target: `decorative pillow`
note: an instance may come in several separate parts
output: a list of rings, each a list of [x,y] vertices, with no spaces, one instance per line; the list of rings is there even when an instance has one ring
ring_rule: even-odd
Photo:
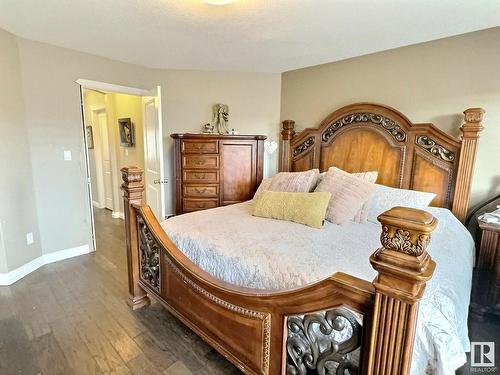
[[[320,184],[316,187],[315,191],[319,192],[324,191],[328,191],[333,195],[327,208],[326,219],[335,224],[342,224],[354,218],[357,213],[368,200],[375,190],[375,184],[364,179],[351,174],[334,167],[331,167]]]
[[[363,204],[361,208],[356,214],[353,219],[354,222],[359,223],[366,223],[369,210],[369,207],[371,199],[369,199]],[[378,171],[372,171],[370,172],[351,173],[356,177],[369,182],[375,183],[378,176]]]
[[[428,207],[432,200],[436,197],[435,193],[417,191],[390,187],[383,185],[375,184],[376,189],[374,194],[370,201],[368,216],[368,220],[375,222],[377,222],[378,215],[396,206],[400,206],[421,209]]]
[[[319,229],[323,227],[324,223],[325,215],[331,196],[329,192],[308,193],[286,192],[276,192],[264,190],[259,195],[256,201],[253,212],[254,216],[290,221],[310,226]]]
[[[269,190],[269,187],[271,183],[272,179],[273,178],[266,178],[262,180],[261,183],[255,193],[253,199],[257,199],[260,194],[265,190]]]
[[[319,169],[313,169],[308,171],[300,172],[281,172],[274,176],[269,187],[268,191],[287,192],[309,192],[313,191],[316,185],[319,178]]]

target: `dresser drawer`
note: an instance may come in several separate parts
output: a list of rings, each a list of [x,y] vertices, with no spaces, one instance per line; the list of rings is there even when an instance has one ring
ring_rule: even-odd
[[[181,140],[181,153],[218,153],[218,140]]]
[[[208,168],[215,169],[219,169],[219,155],[215,154],[206,154],[202,155],[190,154],[182,155],[182,164],[183,168],[202,169]]]
[[[218,207],[218,199],[184,199],[183,202],[183,211],[185,212],[189,212],[208,209]]]
[[[185,197],[204,198],[218,198],[219,194],[219,185],[183,185],[183,194]]]
[[[183,181],[186,183],[219,183],[219,170],[208,170],[204,171],[196,170],[185,169],[183,172]]]

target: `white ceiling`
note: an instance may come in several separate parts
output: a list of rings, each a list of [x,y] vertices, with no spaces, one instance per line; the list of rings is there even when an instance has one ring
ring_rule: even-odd
[[[154,68],[170,68],[206,70],[280,72],[333,61],[473,31],[500,25],[500,0],[239,0],[234,4],[223,6],[210,6],[199,0],[0,0],[0,27],[20,36],[113,59]]]

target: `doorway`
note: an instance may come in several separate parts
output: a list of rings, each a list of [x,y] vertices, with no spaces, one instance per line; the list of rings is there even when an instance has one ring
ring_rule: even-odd
[[[113,220],[125,219],[122,195],[120,188],[122,182],[120,169],[126,166],[137,166],[144,170],[145,200],[160,221],[165,217],[164,196],[164,180],[161,108],[161,94],[159,86],[150,91],[85,80],[77,80],[80,86],[83,127],[83,138],[87,176],[88,201],[90,220],[90,246],[95,251],[99,244],[98,238],[108,231],[118,228]]]

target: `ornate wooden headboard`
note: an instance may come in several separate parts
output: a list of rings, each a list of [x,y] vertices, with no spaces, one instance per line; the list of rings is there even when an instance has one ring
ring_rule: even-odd
[[[350,172],[371,171],[375,170],[379,172],[377,183],[401,188],[432,192],[437,194],[431,205],[450,209],[460,221],[464,220],[468,209],[470,192],[479,134],[483,128],[481,122],[485,111],[481,107],[464,110],[465,122],[460,128],[462,135],[461,140],[449,135],[430,124],[414,124],[405,116],[396,110],[387,106],[370,103],[357,103],[338,109],[323,120],[318,128],[308,128],[297,134],[294,130],[294,121],[288,120],[282,122],[282,131],[280,171],[300,171],[317,168],[325,172],[331,165]]]

